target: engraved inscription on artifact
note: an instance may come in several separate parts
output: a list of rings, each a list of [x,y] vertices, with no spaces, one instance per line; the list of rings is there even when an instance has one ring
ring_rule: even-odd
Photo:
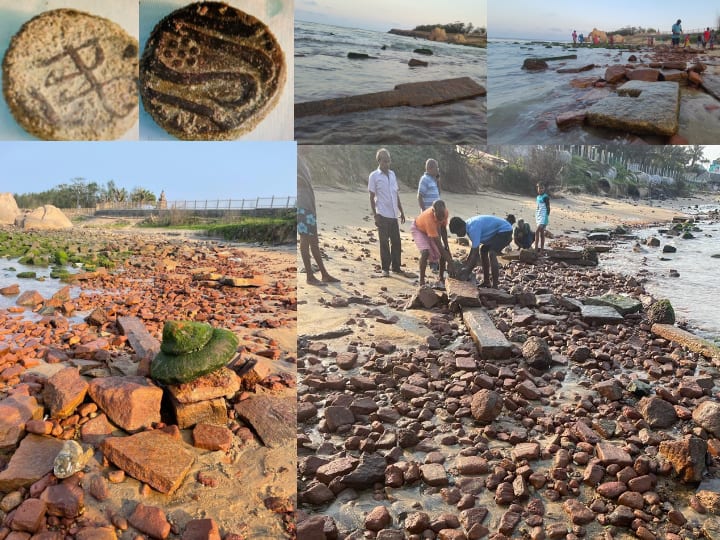
[[[30,133],[40,138],[50,140],[108,140],[120,138],[137,121],[138,109],[138,42],[112,21],[86,13],[68,9],[58,9],[41,14],[27,22],[13,38],[3,61],[3,93],[11,111],[17,122]]]
[[[152,32],[141,59],[141,93],[144,107],[157,123],[172,135],[185,140],[230,140],[252,130],[276,104],[286,79],[286,69],[283,52],[270,30],[260,20],[218,1],[192,4],[175,11],[159,22]]]

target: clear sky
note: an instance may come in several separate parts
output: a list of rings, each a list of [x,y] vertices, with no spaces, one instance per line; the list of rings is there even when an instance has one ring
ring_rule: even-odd
[[[334,0],[295,0],[295,18],[299,20],[386,32],[392,28],[410,29],[422,24],[449,23],[459,21],[466,23],[471,22],[476,27],[487,27],[487,0],[366,0],[362,1]]]
[[[616,30],[626,26],[649,27],[668,32],[677,19],[681,19],[683,30],[687,31],[716,26],[720,12],[720,3],[709,0],[693,0],[686,2],[674,2],[651,0],[612,0],[585,2],[574,0],[494,0],[489,2],[487,18],[488,22],[488,34],[490,38],[507,37],[535,39],[569,40],[573,30],[586,34],[594,28],[605,31]]]
[[[168,201],[235,199],[277,196],[281,197],[296,196],[296,144],[292,142],[144,142],[0,142],[0,192],[27,193],[44,191],[78,177],[104,185],[112,179],[118,187],[131,191],[136,187],[146,188],[158,196],[163,189]]]

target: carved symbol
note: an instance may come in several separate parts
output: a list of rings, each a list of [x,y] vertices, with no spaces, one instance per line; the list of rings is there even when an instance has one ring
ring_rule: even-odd
[[[107,97],[106,90],[109,86],[120,84],[134,85],[134,80],[128,76],[117,76],[104,81],[98,80],[95,72],[105,63],[105,53],[97,38],[92,38],[78,46],[64,46],[63,52],[45,60],[38,62],[39,67],[50,67],[44,83],[45,92],[41,89],[33,89],[31,95],[41,103],[43,113],[49,122],[56,124],[60,117],[52,104],[59,106],[67,105],[92,93],[96,94],[103,108],[110,116],[121,118],[126,116],[136,107],[134,102],[114,103]],[[79,77],[83,78],[79,86],[71,84]]]

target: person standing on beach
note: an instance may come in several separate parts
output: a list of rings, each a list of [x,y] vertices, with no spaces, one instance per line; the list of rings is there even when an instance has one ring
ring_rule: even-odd
[[[577,33],[574,29],[572,33],[573,44],[576,45],[577,43]]]
[[[297,174],[297,230],[300,237],[300,251],[306,275],[306,282],[311,285],[324,285],[328,283],[336,283],[340,280],[330,275],[326,269],[320,252],[314,191],[312,186],[310,171],[304,159],[298,155]],[[317,279],[314,275],[310,256],[311,252],[321,274],[321,280]]]
[[[676,23],[672,25],[672,47],[679,47],[680,39],[682,32],[681,21],[679,18]]]
[[[418,201],[421,211],[428,209],[432,205],[434,201],[440,198],[439,177],[439,167],[438,162],[431,158],[426,161],[425,168],[425,172],[419,181],[417,196]]]
[[[470,218],[466,221],[458,217],[454,217],[450,220],[449,227],[450,232],[460,237],[468,236],[471,242],[471,249],[459,272],[461,279],[466,279],[477,264],[480,257],[483,275],[483,281],[479,287],[498,288],[499,276],[499,267],[497,259],[497,254],[510,244],[512,237],[512,225],[505,219],[490,215],[480,215]],[[492,283],[490,279],[490,270],[492,270]]]
[[[535,213],[537,227],[535,233],[535,249],[540,253],[544,253],[545,235],[545,230],[549,222],[550,207],[549,196],[545,191],[545,187],[543,183],[538,183],[536,186],[537,191],[536,204],[536,215]]]
[[[387,278],[391,267],[393,272],[402,274],[401,265],[401,243],[398,220],[398,214],[401,223],[405,224],[405,217],[399,197],[399,189],[395,173],[390,169],[391,159],[389,151],[382,147],[376,154],[378,168],[369,174],[368,185],[371,207],[378,233],[382,274]]]
[[[447,262],[449,276],[454,278],[454,270],[452,257],[448,248],[448,243],[446,227],[449,216],[444,200],[437,199],[414,220],[411,226],[411,232],[413,239],[421,254],[419,265],[419,286],[425,286],[425,275],[428,262],[439,262],[439,281],[437,286],[443,288],[445,266]]]
[[[703,47],[706,48],[710,41],[711,34],[710,29],[711,28],[707,27],[703,34]]]

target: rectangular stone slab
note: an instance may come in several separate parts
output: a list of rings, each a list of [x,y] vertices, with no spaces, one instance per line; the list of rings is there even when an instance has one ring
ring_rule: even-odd
[[[109,437],[102,443],[101,448],[103,455],[131,476],[149,485],[162,493],[171,494],[178,488],[189,471],[195,459],[193,454],[184,443],[161,431],[155,430],[138,433],[129,437]]]
[[[622,321],[624,317],[618,313],[617,309],[607,306],[587,305],[583,305],[581,309],[581,317],[586,322],[609,323]]]
[[[680,90],[677,82],[647,82],[635,80],[626,83],[618,88],[618,95],[606,97],[593,105],[587,110],[586,120],[589,125],[642,134],[653,134],[667,136],[671,136],[677,132],[679,125]]]
[[[355,96],[343,97],[295,104],[295,118],[316,115],[332,115],[345,114],[381,108],[404,106],[420,107],[453,102],[482,96],[486,94],[486,89],[467,76],[454,79],[398,84],[393,90],[366,94]]]
[[[117,322],[123,334],[127,336],[129,344],[133,349],[139,359],[151,359],[155,357],[160,350],[160,341],[152,336],[148,331],[141,319],[131,316],[123,316],[118,318]]]
[[[445,282],[446,290],[449,300],[461,306],[478,307],[482,305],[479,296],[477,287],[473,283],[452,278],[447,278]]]
[[[703,74],[702,79],[702,87],[711,95],[716,99],[720,100],[720,77],[712,75],[707,74]]]
[[[241,419],[252,427],[265,445],[271,448],[277,447],[288,441],[295,438],[295,427],[297,423],[297,415],[296,398],[292,396],[288,397],[273,397],[258,395],[239,402],[235,405],[235,410]]]
[[[667,339],[675,342],[685,347],[694,352],[701,354],[706,357],[713,358],[720,358],[720,349],[710,342],[691,333],[671,325],[654,323],[650,330],[655,334]]]
[[[504,334],[497,329],[490,318],[484,310],[475,308],[463,310],[463,320],[477,346],[482,358],[486,359],[490,358],[501,359],[510,357],[512,353],[512,347],[509,341],[505,338]]]

